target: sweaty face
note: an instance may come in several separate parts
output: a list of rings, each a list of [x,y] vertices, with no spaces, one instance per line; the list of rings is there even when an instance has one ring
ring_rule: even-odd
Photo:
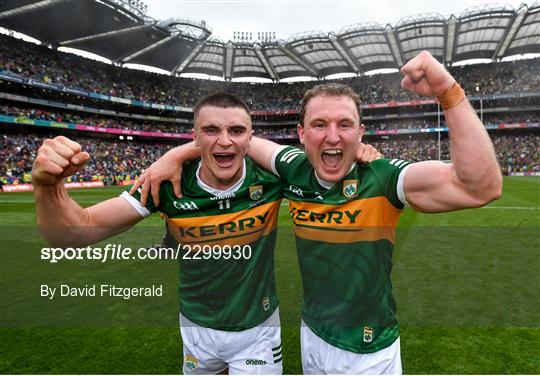
[[[301,143],[305,146],[306,153],[319,178],[331,182],[336,182],[340,180],[348,173],[355,158],[359,143],[363,134],[363,128],[359,123],[359,115],[354,102],[351,98],[344,96],[329,96],[319,95],[311,99],[307,106],[303,126],[298,125],[297,129]]]
[[[205,106],[200,109],[195,123],[194,140],[201,148],[201,179],[210,186],[217,189],[226,189],[235,184],[242,176],[243,161],[252,135],[251,117],[243,108],[223,108],[212,106]]]

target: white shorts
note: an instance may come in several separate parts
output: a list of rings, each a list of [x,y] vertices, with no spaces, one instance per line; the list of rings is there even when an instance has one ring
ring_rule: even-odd
[[[402,370],[400,352],[400,341],[399,336],[392,345],[388,347],[373,353],[364,354],[360,354],[344,350],[329,344],[319,337],[302,321],[301,330],[301,349],[303,374],[369,374],[373,375],[378,374],[389,374],[398,375],[402,374]]]
[[[277,308],[274,313],[263,323],[253,328],[241,331],[233,332],[217,330],[200,326],[192,322],[180,313],[180,328],[183,344],[183,354],[184,358],[183,369],[183,374],[217,374],[228,368],[230,374],[283,374],[279,312]]]

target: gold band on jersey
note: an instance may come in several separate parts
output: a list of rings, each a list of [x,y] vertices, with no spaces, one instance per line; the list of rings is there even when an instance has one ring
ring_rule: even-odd
[[[402,210],[395,208],[385,196],[380,196],[349,201],[342,204],[333,205],[314,202],[306,202],[289,200],[289,210],[295,226],[295,234],[303,239],[333,243],[347,243],[363,241],[375,241],[383,239],[395,243],[395,230]]]
[[[277,227],[279,208],[280,210],[281,198],[279,200],[236,212],[217,215],[181,218],[171,218],[167,217],[167,223],[170,232],[177,241],[182,244],[197,244],[224,245],[248,244],[258,240],[261,236],[265,236],[271,233]]]

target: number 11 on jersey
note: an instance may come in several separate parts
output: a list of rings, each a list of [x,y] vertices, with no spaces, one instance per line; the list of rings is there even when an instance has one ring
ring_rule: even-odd
[[[218,201],[219,209],[222,210],[226,209],[230,209],[230,201],[231,200],[228,199],[224,200]]]

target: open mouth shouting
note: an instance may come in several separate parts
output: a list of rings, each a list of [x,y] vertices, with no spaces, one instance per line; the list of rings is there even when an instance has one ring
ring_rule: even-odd
[[[221,153],[213,153],[213,156],[218,165],[219,166],[225,168],[230,167],[233,165],[236,154],[232,153],[223,152]]]
[[[337,148],[332,148],[334,149],[329,149],[323,150],[322,154],[321,155],[321,159],[326,170],[333,170],[337,169],[343,157],[343,153],[341,149]]]

